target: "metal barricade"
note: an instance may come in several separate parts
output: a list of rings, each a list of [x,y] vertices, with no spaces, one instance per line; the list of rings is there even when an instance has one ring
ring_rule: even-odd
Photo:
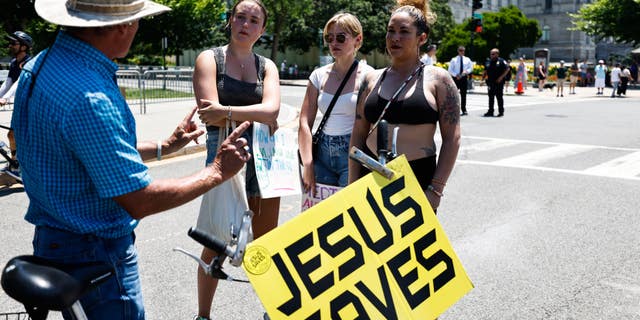
[[[143,92],[143,96],[145,107],[146,114],[146,104],[151,103],[156,103],[181,100],[189,100],[194,99],[193,82],[193,70],[187,69],[185,70],[153,70],[145,71],[142,77]]]
[[[141,114],[145,114],[147,104],[181,100],[189,100],[194,99],[194,94],[192,81],[193,75],[193,69],[159,70],[148,70],[143,72],[140,70],[126,69],[117,71],[117,77],[118,85],[123,95],[127,100],[130,105],[139,105]]]
[[[122,94],[125,98],[129,105],[139,105],[141,114],[143,112],[144,104],[142,84],[142,73],[137,70],[118,70],[116,74],[118,85]]]

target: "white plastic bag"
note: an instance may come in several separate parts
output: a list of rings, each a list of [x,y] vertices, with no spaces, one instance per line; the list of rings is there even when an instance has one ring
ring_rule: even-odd
[[[245,176],[246,164],[236,175],[221,184],[211,189],[203,195],[197,222],[197,228],[205,232],[209,233],[228,243],[233,237],[237,236],[242,222],[242,216],[249,208],[245,188]],[[220,129],[218,147],[220,147],[228,134],[229,121],[227,121],[227,128],[224,130]],[[232,121],[232,128],[235,129],[235,123]]]

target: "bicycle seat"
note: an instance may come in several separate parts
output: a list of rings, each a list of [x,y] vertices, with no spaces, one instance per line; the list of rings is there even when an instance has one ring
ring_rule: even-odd
[[[64,266],[35,256],[25,255],[16,257],[9,261],[2,272],[1,281],[2,288],[8,295],[26,306],[43,308],[54,311],[61,311],[73,305],[87,290],[113,274],[113,269],[108,264],[91,264],[91,271],[84,274],[80,277],[75,277],[62,270]]]

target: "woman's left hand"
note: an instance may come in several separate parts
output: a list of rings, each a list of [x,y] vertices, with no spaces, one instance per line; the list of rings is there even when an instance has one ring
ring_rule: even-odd
[[[200,119],[204,124],[209,125],[215,125],[220,123],[224,121],[228,114],[228,108],[223,106],[219,103],[208,100],[202,99],[201,102],[202,104],[198,110],[198,114]]]
[[[441,198],[431,191],[428,190],[424,190],[424,192],[433,210],[436,211],[439,206]]]

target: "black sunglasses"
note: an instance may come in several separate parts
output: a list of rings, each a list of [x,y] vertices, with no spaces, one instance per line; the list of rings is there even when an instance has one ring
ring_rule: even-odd
[[[346,35],[344,34],[339,34],[335,35],[335,40],[339,43],[344,43],[346,40]],[[334,38],[334,36],[328,34],[324,36],[324,40],[326,43],[330,43],[333,42]]]
[[[17,41],[11,41],[10,40],[9,45],[18,45],[21,43]]]

